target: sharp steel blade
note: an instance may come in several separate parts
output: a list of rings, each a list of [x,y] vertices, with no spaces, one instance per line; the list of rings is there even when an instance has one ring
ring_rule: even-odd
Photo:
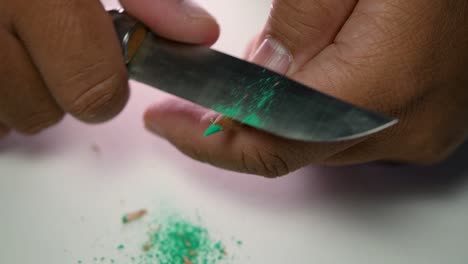
[[[351,139],[369,135],[395,124],[396,120],[360,108],[338,100],[264,68],[205,47],[189,45],[173,42],[149,33],[144,41],[128,66],[130,77],[135,80],[139,81],[218,112],[243,123],[268,132],[275,135],[296,140],[315,142],[327,142]]]

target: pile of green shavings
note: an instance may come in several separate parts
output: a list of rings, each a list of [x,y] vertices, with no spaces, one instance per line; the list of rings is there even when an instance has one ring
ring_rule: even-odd
[[[135,248],[136,245],[125,243],[115,244],[115,250],[120,254],[112,257],[95,257],[91,263],[96,264],[212,264],[231,263],[238,256],[233,252],[227,253],[225,249],[225,244],[219,240],[214,238],[207,228],[203,225],[200,217],[196,217],[196,219],[185,217],[173,212],[160,212],[156,217],[143,224],[147,225],[147,240]],[[230,244],[241,246],[243,242],[232,237]],[[87,264],[80,260],[77,264]],[[138,247],[140,251],[135,251]]]
[[[143,247],[146,252],[140,256],[138,264],[148,264],[157,259],[160,264],[215,264],[222,260],[226,255],[223,244],[219,241],[213,240],[206,228],[193,223],[179,216],[174,215],[167,218],[163,223],[158,223],[158,228],[148,233],[149,239]]]

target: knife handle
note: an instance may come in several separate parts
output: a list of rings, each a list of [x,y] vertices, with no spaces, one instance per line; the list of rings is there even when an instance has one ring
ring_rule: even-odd
[[[140,46],[143,42],[148,32],[147,28],[140,22],[131,16],[122,9],[118,10],[114,9],[108,11],[112,18],[117,35],[122,51],[126,65],[130,62]]]

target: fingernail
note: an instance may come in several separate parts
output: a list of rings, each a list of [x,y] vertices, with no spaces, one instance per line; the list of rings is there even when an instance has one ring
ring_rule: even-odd
[[[285,74],[288,70],[293,60],[293,58],[289,50],[276,40],[268,36],[262,43],[254,54],[251,59],[252,62],[263,66],[271,70],[281,74]]]
[[[191,18],[196,18],[194,19],[201,18],[211,18],[211,17],[204,8],[203,8],[195,2],[191,0],[179,0],[181,5],[185,8],[186,14]]]

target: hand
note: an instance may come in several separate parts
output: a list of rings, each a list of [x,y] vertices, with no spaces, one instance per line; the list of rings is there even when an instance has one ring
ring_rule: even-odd
[[[204,138],[202,134],[215,114],[204,109],[176,99],[159,100],[146,114],[146,123],[149,129],[166,138],[183,152],[196,159],[227,169],[268,176],[279,176],[309,164],[340,165],[360,163],[377,160],[387,160],[431,164],[442,160],[467,138],[468,130],[468,7],[466,0],[436,0],[432,1],[414,0],[275,0],[273,4],[270,17],[264,29],[252,46],[251,59],[272,69],[286,73],[292,78],[334,96],[368,109],[398,118],[399,124],[381,132],[362,139],[335,143],[314,144],[285,140],[245,127]]]
[[[127,72],[111,19],[98,0],[2,0],[0,4],[0,40],[2,49],[0,51],[0,137],[5,136],[11,129],[26,134],[34,134],[58,122],[66,112],[83,121],[92,123],[105,121],[116,115],[123,107],[128,97]],[[153,31],[165,37],[181,41],[200,44],[212,44],[219,34],[218,26],[211,16],[191,2],[187,1],[159,0],[126,0],[122,3],[129,11],[151,27]]]

